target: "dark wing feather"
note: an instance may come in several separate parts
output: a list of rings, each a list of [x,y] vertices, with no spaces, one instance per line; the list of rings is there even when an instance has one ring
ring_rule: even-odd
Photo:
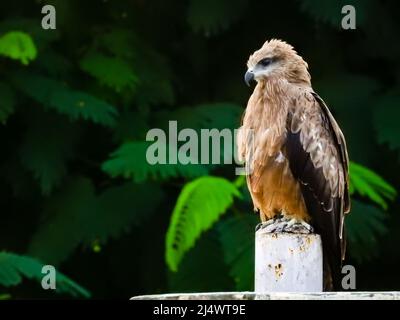
[[[344,204],[343,213],[345,214],[350,212],[351,204],[349,190],[349,174],[348,176],[349,161],[346,143],[344,136],[337,123],[324,101],[317,94],[313,92],[312,94],[318,102],[320,106],[322,111],[328,119],[328,122],[333,133],[333,135],[336,145],[340,152],[340,159],[342,163],[344,169],[345,179],[344,184],[345,182],[344,194],[343,198]]]
[[[344,137],[333,117],[324,103],[315,93],[306,92],[296,100],[288,115],[286,150],[291,170],[295,178],[300,181],[302,194],[308,211],[311,216],[313,225],[317,233],[321,235],[323,241],[325,270],[331,274],[334,287],[338,288],[340,283],[341,265],[345,249],[345,240],[343,232],[344,226],[344,213],[349,211],[350,203],[348,192],[348,160]]]

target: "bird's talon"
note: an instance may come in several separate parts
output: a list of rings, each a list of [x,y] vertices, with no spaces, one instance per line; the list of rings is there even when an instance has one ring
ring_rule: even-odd
[[[312,226],[303,221],[301,221],[294,219],[289,219],[285,217],[280,216],[261,223],[257,225],[256,230],[262,229],[269,233],[288,233],[309,234],[314,232]]]

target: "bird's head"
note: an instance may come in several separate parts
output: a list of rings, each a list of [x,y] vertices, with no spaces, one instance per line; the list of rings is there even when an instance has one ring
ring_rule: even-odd
[[[262,47],[251,55],[247,63],[248,68],[245,77],[245,81],[249,86],[252,79],[258,82],[267,81],[272,79],[283,78],[290,82],[310,84],[310,75],[308,72],[308,64],[297,53],[292,46],[281,40],[273,39],[269,41],[266,41]]]

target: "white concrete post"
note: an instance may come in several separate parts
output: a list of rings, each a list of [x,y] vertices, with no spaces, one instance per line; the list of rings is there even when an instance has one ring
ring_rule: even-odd
[[[323,288],[323,268],[322,245],[320,236],[316,234],[269,233],[261,228],[256,231],[255,242],[255,293],[278,292],[322,292]]]

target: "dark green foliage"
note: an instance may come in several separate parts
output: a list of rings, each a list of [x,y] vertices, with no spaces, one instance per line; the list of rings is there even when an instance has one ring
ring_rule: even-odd
[[[162,191],[156,186],[149,184],[136,185],[129,183],[115,187],[111,187],[96,196],[92,183],[86,178],[78,177],[67,182],[61,191],[50,198],[44,210],[41,225],[33,236],[29,249],[30,254],[54,264],[58,264],[67,258],[78,245],[82,244],[90,247],[95,243],[104,243],[111,237],[117,237],[129,230],[131,224],[142,224],[155,209],[162,199]]]
[[[222,221],[217,226],[221,243],[223,248],[225,262],[229,267],[229,274],[234,280],[237,291],[250,291],[254,290],[254,234],[255,228],[259,220],[258,216],[249,214],[250,215],[238,215]]]
[[[349,244],[349,249],[353,257],[354,257],[358,260],[369,258],[369,259],[377,255],[379,251],[379,245],[378,238],[387,231],[387,227],[385,225],[385,221],[388,218],[379,209],[373,206],[365,204],[356,200],[353,200],[351,213],[347,218],[347,232]]]
[[[4,83],[0,83],[0,95],[2,100],[0,104],[0,121],[1,125],[6,123],[9,116],[14,112],[15,98],[15,94],[13,90],[6,84]]]
[[[361,26],[365,24],[371,9],[372,0],[338,0],[334,1],[326,0],[304,0],[299,2],[301,3],[301,9],[306,12],[311,16],[317,21],[324,23],[329,23],[333,27],[339,29],[342,18],[342,7],[346,5],[353,5],[356,9],[357,24]]]
[[[243,74],[247,57],[267,39],[282,38],[292,44],[309,63],[315,89],[327,103],[344,131],[348,145],[351,162],[350,176],[353,205],[347,223],[349,261],[368,276],[371,262],[387,262],[386,271],[392,282],[373,289],[397,289],[400,285],[397,275],[399,255],[396,250],[382,249],[382,240],[396,242],[399,227],[397,193],[400,185],[398,152],[400,148],[399,109],[399,18],[396,1],[358,0],[351,1],[301,0],[270,2],[251,0],[128,1],[68,0],[49,0],[57,9],[57,30],[42,30],[40,23],[42,1],[0,1],[0,250],[7,250],[0,253],[0,299],[44,296],[53,298],[52,292],[43,292],[40,285],[42,263],[55,265],[87,288],[95,298],[114,297],[122,298],[141,293],[194,291],[253,290],[254,228],[258,221],[243,177],[235,177],[235,165],[175,164],[149,164],[145,157],[151,141],[146,141],[147,132],[153,128],[168,129],[169,121],[178,121],[178,129],[233,129],[239,127],[241,115],[252,90],[243,84]],[[89,292],[59,273],[57,291],[78,297],[89,297]],[[349,3],[356,7],[357,30],[341,30],[341,7]],[[370,290],[371,278],[357,275],[357,283]],[[166,141],[159,141],[159,151],[170,147],[167,131]],[[40,281],[22,281],[22,276]]]
[[[400,149],[400,127],[397,120],[398,120],[400,115],[399,106],[400,101],[399,98],[399,91],[397,90],[388,93],[381,98],[376,102],[376,107],[374,110],[374,122],[375,126],[378,136],[378,141],[381,143],[387,143],[391,149]]]
[[[28,127],[24,135],[20,148],[20,157],[22,165],[33,174],[34,178],[38,181],[43,194],[48,195],[56,185],[58,185],[67,172],[67,161],[73,157],[76,147],[79,134],[79,128],[74,124],[56,115],[44,113],[36,113],[29,120]]]
[[[66,115],[74,120],[80,118],[107,126],[113,126],[115,122],[115,116],[117,113],[115,107],[84,92],[69,89],[65,84],[56,80],[40,75],[23,72],[18,72],[12,78],[14,85],[28,96],[32,98],[46,107],[54,109],[60,113]]]
[[[16,254],[5,252],[0,252],[0,284],[6,287],[14,286],[20,284],[22,281],[22,275],[28,278],[32,278],[40,282],[41,282],[43,276],[42,271],[43,264],[37,260],[27,256],[16,255]],[[77,297],[90,297],[90,293],[86,290],[67,277],[60,273],[56,273],[57,282],[56,283],[56,291],[60,293],[67,293]]]
[[[112,159],[107,160],[102,166],[103,170],[108,173],[111,177],[123,176],[124,178],[128,178],[132,177],[135,182],[140,182],[152,179],[161,180],[180,176],[190,178],[207,174],[207,168],[201,165],[195,165],[189,164],[185,165],[179,164],[157,164],[149,164],[146,157],[147,150],[153,144],[145,141],[132,141],[125,143],[114,152],[111,155]],[[166,161],[168,161],[169,149],[167,144],[161,144],[158,152],[164,152],[167,156]]]
[[[218,1],[206,0],[191,0],[188,9],[188,22],[195,32],[201,32],[206,36],[214,35],[226,29],[234,22],[240,18],[247,4],[247,0],[222,0]]]
[[[235,129],[242,113],[243,112],[241,107],[237,105],[229,103],[212,103],[206,104],[180,108],[172,112],[166,112],[168,111],[161,112],[157,115],[158,121],[163,127],[168,128],[168,125],[164,123],[167,119],[177,121],[179,129],[190,128],[198,130],[201,129],[211,129],[215,128],[221,130],[225,128],[231,129]]]
[[[83,70],[97,79],[100,83],[108,86],[114,89],[118,92],[125,88],[133,90],[138,80],[134,73],[130,68],[130,66],[120,59],[116,58],[111,58],[96,52],[90,52],[80,61],[80,65]]]
[[[223,255],[223,249],[219,240],[218,234],[215,230],[211,230],[203,235],[199,241],[184,257],[179,267],[179,272],[174,272],[170,271],[168,275],[169,291],[174,292],[204,292],[223,291],[234,290],[234,285],[233,280],[229,274],[228,265],[224,262]]]

